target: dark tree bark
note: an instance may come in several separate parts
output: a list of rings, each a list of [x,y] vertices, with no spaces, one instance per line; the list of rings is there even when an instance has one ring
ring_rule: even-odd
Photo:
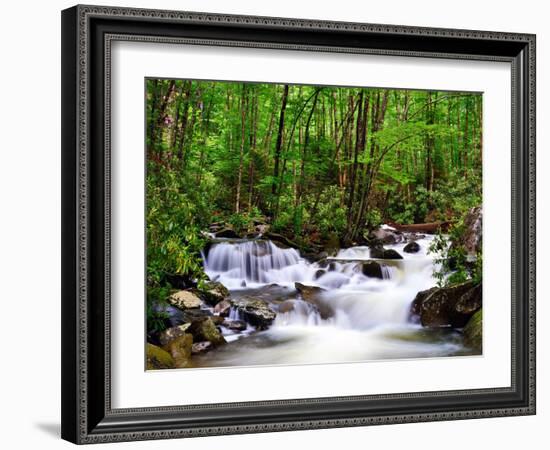
[[[285,113],[286,109],[289,90],[289,85],[285,84],[284,87],[281,102],[281,107],[279,117],[279,124],[276,143],[274,164],[272,190],[272,195],[275,196],[277,195],[277,182],[279,175],[279,169],[284,130],[285,118]]]
[[[241,139],[239,157],[239,163],[236,195],[235,212],[238,213],[240,212],[240,203],[241,189],[243,169],[244,159],[245,136],[246,126],[246,101],[247,94],[246,85],[244,82],[242,86],[241,105]]]
[[[300,180],[297,187],[297,192],[295,208],[295,214],[301,206],[301,200],[304,192],[305,186],[305,168],[307,157],[307,153],[310,136],[310,131],[309,133],[312,118],[316,107],[320,91],[321,90],[316,90],[313,100],[313,102],[307,121],[306,121],[304,133],[305,133],[304,142],[300,167]]]
[[[161,142],[162,138],[163,123],[166,117],[166,113],[167,107],[175,90],[175,80],[170,80],[168,84],[167,92],[162,98],[158,109],[158,113],[156,121],[151,138],[151,148],[158,153],[156,146],[160,137]]]

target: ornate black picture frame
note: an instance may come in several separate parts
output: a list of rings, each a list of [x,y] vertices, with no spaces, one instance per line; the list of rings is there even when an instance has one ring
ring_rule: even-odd
[[[89,6],[76,6],[62,12],[62,438],[79,444],[90,443],[323,428],[535,414],[535,35],[366,24]],[[284,49],[509,62],[512,68],[512,212],[512,359],[511,387],[502,388],[340,397],[129,409],[111,408],[110,299],[110,68],[110,45],[115,40],[134,40],[163,43],[186,43]]]

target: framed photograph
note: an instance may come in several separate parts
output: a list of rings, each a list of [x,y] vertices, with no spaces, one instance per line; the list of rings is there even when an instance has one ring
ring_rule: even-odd
[[[535,414],[535,35],[91,6],[76,6],[62,11],[62,437],[78,444]]]

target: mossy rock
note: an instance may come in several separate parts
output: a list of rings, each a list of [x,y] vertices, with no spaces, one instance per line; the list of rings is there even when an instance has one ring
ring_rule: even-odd
[[[221,345],[226,343],[226,340],[220,332],[211,318],[205,318],[194,321],[189,329],[189,333],[193,335],[195,342],[205,341],[209,341],[215,346]]]
[[[197,294],[205,300],[210,305],[214,306],[222,301],[230,299],[230,292],[222,283],[218,282],[208,282],[204,284],[204,288],[200,290],[197,290]]]
[[[444,327],[463,328],[468,322],[474,313],[480,309],[482,304],[482,300],[481,296],[482,292],[481,285],[472,280],[446,287],[434,287],[428,290],[418,292],[411,306],[411,313],[413,317],[419,317],[421,324],[425,327],[435,328]]]
[[[178,368],[189,367],[191,363],[191,357],[193,341],[193,336],[187,333],[178,337],[171,341],[166,345],[164,349],[170,354],[174,361],[174,366]]]
[[[480,309],[472,316],[466,325],[463,330],[464,340],[464,345],[478,351],[481,355],[482,351],[482,329],[483,331],[482,322],[483,324],[482,315],[482,309]]]
[[[159,334],[158,339],[161,345],[164,347],[168,344],[173,340],[185,334],[186,330],[190,327],[191,323],[184,323],[184,324],[166,329]]]
[[[166,351],[159,347],[149,343],[147,343],[146,348],[146,369],[149,370],[170,369],[175,367],[175,362],[173,357]]]

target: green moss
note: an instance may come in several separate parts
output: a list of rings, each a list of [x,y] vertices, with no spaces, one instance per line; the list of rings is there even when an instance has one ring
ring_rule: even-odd
[[[463,332],[464,336],[464,342],[465,346],[469,347],[482,353],[482,321],[482,309],[480,309],[472,316],[464,328]]]
[[[164,350],[157,346],[147,343],[146,352],[146,370],[154,370],[172,368],[175,366],[174,360],[170,354]]]
[[[209,318],[202,322],[201,331],[203,336],[206,340],[211,342],[215,346],[223,344],[226,342],[224,338],[216,327],[213,321]]]

